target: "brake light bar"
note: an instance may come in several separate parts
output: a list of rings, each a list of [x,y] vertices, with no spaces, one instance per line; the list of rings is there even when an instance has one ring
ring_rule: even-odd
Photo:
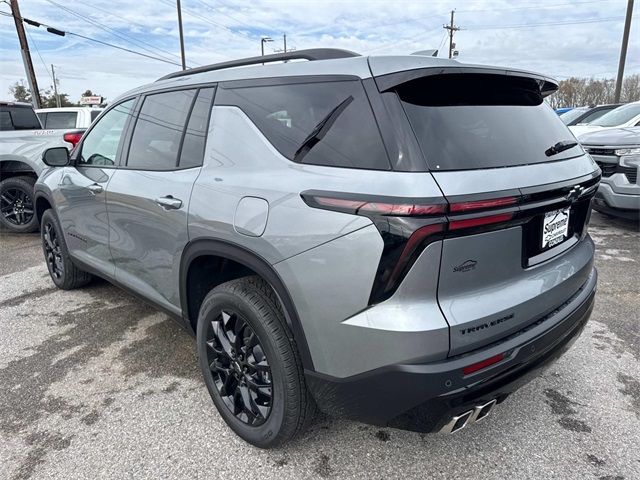
[[[517,197],[510,196],[512,197],[505,197],[493,199],[481,200],[456,203],[452,203],[450,206],[450,212],[466,212],[475,210],[488,209],[513,205],[517,203]]]
[[[467,366],[462,369],[464,375],[468,375],[476,372],[486,368],[499,362],[505,358],[504,352],[499,354],[494,356],[476,363]]]
[[[456,230],[465,228],[469,228],[505,222],[511,220],[515,214],[511,213],[504,213],[502,214],[492,215],[486,216],[467,219],[455,220],[450,220],[449,225],[449,230]]]

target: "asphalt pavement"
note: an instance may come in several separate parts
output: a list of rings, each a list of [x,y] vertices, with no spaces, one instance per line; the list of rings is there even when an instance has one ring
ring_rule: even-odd
[[[244,478],[283,479],[318,478],[577,479],[591,478],[605,480],[640,479],[640,236],[638,224],[593,214],[590,232],[597,245],[596,262],[600,276],[595,310],[584,332],[569,352],[543,374],[499,405],[487,420],[452,435],[425,435],[323,417],[302,437],[281,449],[266,451],[246,445],[223,423],[210,400],[196,364],[194,343],[189,335],[165,315],[101,280],[83,289],[67,293],[54,288],[43,262],[39,235],[15,235],[0,231],[0,479]]]

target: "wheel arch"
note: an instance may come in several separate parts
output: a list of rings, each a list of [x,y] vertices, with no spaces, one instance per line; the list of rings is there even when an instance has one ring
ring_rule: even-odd
[[[53,203],[47,194],[41,190],[36,188],[34,193],[35,211],[37,218],[39,226],[42,219],[42,216],[47,209],[53,209]]]
[[[198,314],[194,305],[198,305],[196,293],[196,302],[189,289],[191,275],[203,259],[227,261],[233,262],[240,269],[237,275],[229,278],[225,277],[218,284],[232,279],[254,274],[259,276],[273,288],[282,306],[286,321],[292,333],[300,355],[305,370],[314,371],[312,360],[304,332],[296,309],[290,294],[280,277],[268,262],[258,255],[238,245],[225,241],[214,239],[198,239],[187,244],[182,253],[180,264],[180,301],[184,323],[195,333]]]
[[[32,176],[33,178],[37,178],[37,174],[34,168],[28,163],[24,161],[16,159],[2,159],[0,162],[0,180],[2,180],[16,176]]]

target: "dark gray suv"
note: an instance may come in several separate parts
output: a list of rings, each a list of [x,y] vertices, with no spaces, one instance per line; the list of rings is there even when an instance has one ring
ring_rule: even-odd
[[[43,158],[50,167],[37,182],[36,209],[41,222],[44,254],[54,283],[64,289],[80,287],[97,274],[166,311],[195,335],[205,383],[220,414],[236,433],[256,446],[271,447],[291,438],[311,421],[315,408],[376,424],[421,431],[454,432],[486,417],[493,407],[566,349],[582,330],[592,310],[596,285],[593,244],[587,232],[592,198],[597,190],[601,171],[542,99],[558,88],[554,80],[532,73],[419,56],[366,57],[342,50],[318,49],[241,60],[175,73],[121,96],[100,116],[70,155],[63,149],[49,149]]]

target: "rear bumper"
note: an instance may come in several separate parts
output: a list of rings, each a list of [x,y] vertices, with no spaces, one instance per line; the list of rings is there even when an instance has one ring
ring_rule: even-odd
[[[343,416],[368,423],[424,432],[437,431],[453,416],[467,411],[477,405],[497,399],[499,403],[511,393],[538,375],[540,370],[563,354],[582,331],[593,309],[597,278],[595,268],[586,282],[575,295],[552,313],[540,319],[523,331],[484,349],[433,363],[392,365],[351,377],[341,379],[307,371],[307,383],[319,407],[329,414]],[[464,367],[494,356],[500,353],[505,353],[505,359],[494,365],[478,372],[468,375],[461,373]]]

